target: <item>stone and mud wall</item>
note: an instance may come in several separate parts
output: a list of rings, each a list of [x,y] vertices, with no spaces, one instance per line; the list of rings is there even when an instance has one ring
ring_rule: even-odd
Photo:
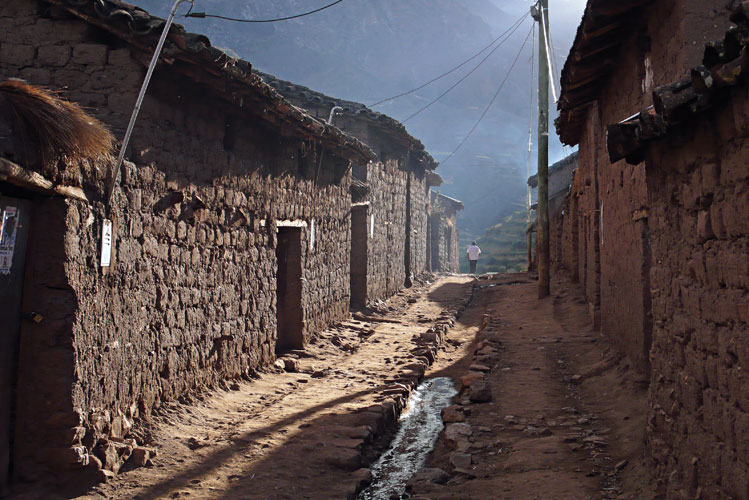
[[[411,254],[410,267],[411,273],[415,276],[428,271],[427,266],[427,229],[429,214],[429,188],[424,173],[410,172],[409,192],[410,222],[410,243],[409,245]]]
[[[653,335],[648,445],[669,499],[692,498],[749,498],[749,391],[749,328],[749,170],[745,161],[749,154],[749,107],[745,88],[735,89],[727,104],[701,117],[693,129],[684,128],[674,137],[661,141],[652,147],[646,160],[652,266],[650,270],[652,294]]]
[[[591,310],[599,301],[601,328],[641,372],[650,374],[649,413],[647,435],[648,448],[666,498],[749,498],[749,455],[743,441],[749,430],[746,397],[747,329],[748,313],[749,231],[747,224],[749,180],[745,160],[749,150],[749,113],[745,88],[734,89],[730,99],[652,146],[641,164],[609,163],[604,128],[650,106],[652,88],[678,80],[701,62],[705,42],[721,37],[728,27],[726,3],[708,4],[688,0],[651,6],[621,52],[622,62],[590,108],[580,142],[580,159],[571,194],[565,202],[565,217],[552,219],[552,238],[561,223],[561,268],[570,269],[583,285]]]
[[[39,324],[26,322],[22,331],[14,471],[20,479],[36,480],[45,473],[44,463],[64,468],[87,463],[116,471],[133,446],[124,440],[136,419],[149,417],[165,401],[177,400],[194,390],[239,377],[274,359],[276,338],[276,221],[299,223],[302,245],[303,293],[303,338],[348,315],[350,212],[348,161],[327,153],[318,174],[320,146],[284,137],[257,125],[247,114],[207,96],[200,86],[162,66],[157,69],[135,130],[119,187],[115,192],[110,217],[114,223],[114,264],[106,274],[98,267],[100,225],[105,213],[101,201],[105,171],[94,169],[58,173],[69,183],[77,182],[89,191],[92,203],[47,199],[37,202],[32,225],[24,305],[46,318]],[[80,103],[119,135],[124,129],[145,71],[143,54],[80,20],[39,17],[43,4],[26,0],[9,0],[0,12],[0,78],[21,77],[33,84],[68,90],[62,95]]]
[[[459,237],[456,222],[456,216],[454,212],[450,213],[435,207],[430,215],[431,233],[431,247],[432,271],[436,272],[451,273],[459,273]]]
[[[647,214],[648,203],[645,182],[645,165],[630,166],[623,161],[610,164],[606,148],[606,125],[618,122],[652,104],[650,92],[653,88],[680,78],[692,67],[700,63],[705,42],[720,37],[728,25],[728,4],[710,5],[694,0],[681,0],[673,3],[655,5],[646,10],[639,25],[631,29],[632,36],[623,45],[620,53],[621,61],[600,93],[599,100],[589,106],[584,129],[580,139],[578,166],[569,209],[577,209],[577,229],[569,236],[567,268],[577,265],[576,277],[584,287],[592,321],[607,335],[641,372],[647,373],[652,323],[649,308],[649,239],[650,231]],[[569,243],[577,232],[577,250]]]
[[[404,286],[406,278],[405,267],[406,237],[406,194],[408,173],[400,169],[398,161],[392,158],[384,163],[376,162],[370,163],[366,169],[366,180],[369,190],[369,198],[367,229],[368,234],[367,249],[367,303],[383,300],[392,295]]]

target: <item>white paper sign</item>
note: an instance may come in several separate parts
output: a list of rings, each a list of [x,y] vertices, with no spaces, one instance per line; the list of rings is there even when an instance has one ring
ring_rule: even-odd
[[[2,218],[0,218],[0,274],[6,275],[10,274],[12,266],[12,260],[16,238],[18,222],[18,212],[16,207],[10,206],[6,206],[2,213]]]
[[[314,219],[311,219],[310,226],[310,241],[309,246],[310,250],[314,250],[315,240],[315,223]]]
[[[102,223],[101,253],[101,267],[109,267],[111,263],[112,234],[112,220],[105,219]]]
[[[370,238],[373,238],[374,234],[374,227],[375,219],[374,214],[371,214],[370,227]]]

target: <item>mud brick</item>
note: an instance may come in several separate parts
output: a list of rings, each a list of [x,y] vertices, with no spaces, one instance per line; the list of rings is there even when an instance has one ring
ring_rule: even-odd
[[[62,67],[67,65],[69,63],[71,55],[71,48],[66,45],[51,45],[49,46],[42,46],[37,49],[37,62],[44,66]]]
[[[29,66],[33,64],[36,51],[35,47],[31,45],[8,43],[3,42],[0,46],[0,59],[5,64],[20,66]]]
[[[108,48],[106,45],[96,44],[76,44],[73,48],[73,59],[76,64],[103,66],[107,61]]]

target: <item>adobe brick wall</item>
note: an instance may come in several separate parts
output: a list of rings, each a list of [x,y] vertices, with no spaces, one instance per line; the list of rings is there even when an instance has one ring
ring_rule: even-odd
[[[427,271],[427,232],[429,204],[428,187],[423,167],[411,163],[409,146],[404,145],[405,133],[397,132],[363,115],[338,111],[333,119],[334,126],[357,138],[375,151],[379,161],[371,165],[361,179],[369,184],[370,194],[369,215],[375,214],[375,236],[369,242],[368,258],[375,259],[368,265],[367,278],[367,303],[387,298],[402,288],[406,282],[406,266],[412,276]],[[335,98],[309,99],[306,93],[289,91],[284,94],[291,102],[323,120],[328,120]],[[386,192],[394,188],[396,192]]]
[[[28,324],[23,333],[15,467],[18,477],[33,480],[44,474],[46,464],[64,468],[100,460],[112,471],[120,466],[111,454],[109,438],[123,438],[135,419],[146,418],[162,404],[225,379],[238,377],[274,359],[276,290],[275,221],[301,220],[303,247],[303,331],[305,338],[348,315],[349,282],[350,207],[348,161],[326,153],[318,183],[314,181],[320,149],[254,125],[252,119],[208,96],[199,86],[164,67],[157,68],[127,155],[136,166],[125,166],[111,216],[115,225],[115,263],[110,274],[103,275],[97,265],[100,225],[104,214],[101,200],[102,170],[62,171],[58,177],[90,189],[93,204],[48,199],[39,203],[32,231],[32,277],[27,286],[25,305],[47,318],[39,325]],[[143,55],[77,20],[54,20],[38,17],[40,3],[28,0],[8,0],[0,11],[0,78],[21,77],[34,84],[69,90],[63,95],[82,104],[121,136],[145,71]],[[314,247],[310,244],[312,220],[315,227]],[[185,199],[170,205],[176,193]],[[39,415],[47,415],[44,425],[39,425]]]
[[[429,187],[426,181],[426,177],[423,173],[411,172],[410,174],[411,179],[410,184],[410,203],[411,219],[410,223],[411,235],[410,241],[411,261],[411,274],[418,275],[428,271],[427,266],[427,230],[429,207]]]
[[[436,202],[430,215],[430,220],[432,271],[436,272],[453,273],[459,273],[459,256],[460,258],[459,237],[455,212],[446,210]]]
[[[576,271],[578,267],[579,252],[578,245],[578,232],[579,228],[577,218],[578,213],[577,204],[577,198],[568,194],[565,198],[563,206],[564,214],[562,218],[562,225],[560,247],[561,245],[561,258],[560,267],[572,276],[575,282],[578,278]]]
[[[405,282],[405,237],[407,172],[400,170],[398,160],[392,159],[382,163],[370,163],[366,170],[366,181],[369,187],[368,231],[367,268],[367,302],[370,303],[385,299],[395,293],[403,287]]]
[[[591,319],[596,328],[600,327],[600,257],[599,246],[600,240],[599,227],[600,221],[598,191],[598,182],[599,156],[596,145],[600,138],[600,127],[598,123],[597,105],[593,104],[587,118],[587,125],[581,137],[579,148],[578,167],[575,178],[572,195],[577,199],[578,214],[577,219],[579,225],[578,236],[579,259],[577,272],[578,280],[582,284],[585,294]]]
[[[749,375],[749,293],[749,170],[745,161],[749,154],[749,105],[745,88],[734,89],[732,99],[723,107],[700,117],[697,125],[653,146],[647,158],[647,181],[653,262],[651,271],[653,335],[648,444],[669,499],[695,498],[699,487],[703,499],[749,498]]]
[[[572,244],[568,250],[570,267],[577,261],[577,277],[584,287],[592,319],[641,372],[647,372],[652,324],[649,301],[650,231],[646,214],[648,205],[644,164],[629,167],[623,160],[611,165],[606,150],[605,125],[620,121],[652,104],[650,94],[651,88],[679,79],[690,68],[700,63],[705,42],[720,37],[728,25],[728,2],[706,3],[693,0],[681,0],[674,2],[660,2],[646,10],[639,24],[631,27],[631,37],[623,46],[620,53],[620,61],[607,84],[601,90],[599,100],[589,107],[585,128],[579,144],[579,165],[573,196],[577,211],[577,251]]]

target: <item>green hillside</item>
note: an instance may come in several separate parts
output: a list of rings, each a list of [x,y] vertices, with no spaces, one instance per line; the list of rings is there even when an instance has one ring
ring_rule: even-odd
[[[525,230],[527,226],[526,221],[526,213],[523,209],[505,218],[499,223],[488,229],[476,242],[482,251],[477,270],[478,273],[495,272],[505,272],[510,273],[526,271],[527,265],[526,255],[527,247]],[[461,255],[461,272],[468,272],[468,261],[463,249]]]

